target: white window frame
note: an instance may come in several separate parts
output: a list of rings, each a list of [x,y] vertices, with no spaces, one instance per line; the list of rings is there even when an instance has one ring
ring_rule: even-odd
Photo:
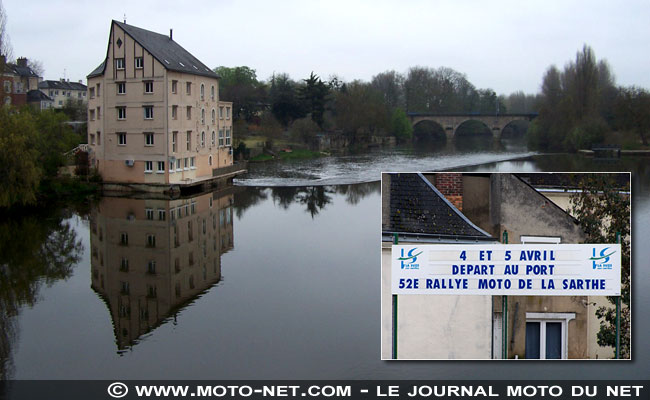
[[[126,146],[127,144],[127,139],[126,132],[119,132],[117,133],[118,137],[118,146]]]
[[[160,174],[164,174],[165,172],[165,162],[163,161],[158,161],[157,169],[156,173]]]
[[[144,172],[147,173],[152,173],[153,171],[153,161],[145,161]]]
[[[124,70],[125,68],[125,62],[124,58],[115,58],[115,62],[116,70]]]
[[[231,146],[231,132],[230,128],[226,128],[225,142],[225,146]]]
[[[144,64],[144,62],[143,57],[135,57],[135,69],[142,69]]]
[[[146,132],[144,133],[145,137],[145,146],[149,147],[154,146],[155,142],[154,135],[154,133],[150,132]]]
[[[175,152],[177,151],[177,139],[178,133],[177,131],[173,131],[172,134],[172,152],[176,153]]]
[[[195,157],[193,156],[191,157],[190,158],[190,168],[192,169],[196,169],[195,162]]]
[[[218,145],[219,147],[223,147],[224,145],[224,129],[222,128],[220,129],[219,130]]]
[[[126,120],[126,107],[117,107],[117,119],[120,120]]]
[[[154,86],[153,81],[149,80],[145,81],[144,82],[144,93],[147,94],[153,94],[154,92]]]
[[[126,93],[126,83],[124,82],[117,82],[117,95],[125,95]]]
[[[576,313],[549,313],[527,312],[526,315],[526,323],[531,322],[536,322],[540,323],[540,359],[546,359],[546,323],[548,322],[561,323],[561,359],[568,359],[568,326],[570,321],[576,318]]]
[[[147,120],[153,120],[153,106],[145,106],[143,107],[144,111],[144,119]]]

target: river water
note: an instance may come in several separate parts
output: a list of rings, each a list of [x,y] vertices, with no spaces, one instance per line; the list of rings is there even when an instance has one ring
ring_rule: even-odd
[[[454,379],[477,378],[546,379],[570,377],[587,379],[646,378],[650,363],[650,350],[639,337],[650,328],[650,274],[644,260],[650,259],[650,159],[630,158],[604,162],[573,155],[535,155],[525,160],[513,160],[530,154],[525,151],[430,154],[412,148],[389,152],[380,151],[357,157],[346,156],[274,165],[253,165],[249,176],[238,179],[236,188],[175,200],[104,198],[76,207],[53,207],[0,222],[0,376],[6,379]],[[380,360],[380,186],[377,180],[381,170],[439,170],[445,168],[473,171],[633,171],[633,362],[525,363],[491,362],[489,368],[482,362],[389,362]]]

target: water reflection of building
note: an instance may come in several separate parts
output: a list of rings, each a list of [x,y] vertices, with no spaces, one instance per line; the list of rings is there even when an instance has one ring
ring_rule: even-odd
[[[91,214],[91,251],[92,287],[105,301],[111,313],[118,349],[122,350],[136,343],[139,337],[157,327],[221,279],[221,255],[233,248],[232,191],[201,194],[195,197],[172,200],[103,197]]]

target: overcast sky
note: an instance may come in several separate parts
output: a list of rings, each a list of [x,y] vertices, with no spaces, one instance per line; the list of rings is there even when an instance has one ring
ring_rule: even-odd
[[[64,75],[71,80],[84,79],[105,57],[111,19],[123,20],[125,13],[128,24],[165,34],[174,29],[173,39],[210,67],[246,65],[256,70],[259,79],[267,80],[274,72],[285,72],[295,79],[303,79],[313,71],[325,79],[334,73],[347,82],[356,79],[369,80],[377,73],[392,69],[405,73],[410,66],[449,67],[464,73],[477,88],[492,88],[498,93],[507,94],[517,90],[533,93],[538,91],[544,71],[552,64],[562,67],[586,43],[593,48],[597,57],[608,61],[620,85],[635,85],[650,88],[650,1],[552,1],[462,1],[354,1],[234,1],[198,0],[102,2],[75,0],[2,0],[8,18],[7,29],[16,57],[23,56],[41,61],[45,68],[45,79],[58,79]]]

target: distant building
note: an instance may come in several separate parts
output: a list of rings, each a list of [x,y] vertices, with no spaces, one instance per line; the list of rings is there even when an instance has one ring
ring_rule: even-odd
[[[112,21],[106,59],[88,75],[88,135],[91,164],[97,168],[105,183],[128,184],[145,184],[151,187],[156,186],[191,185],[233,174],[232,139],[232,103],[219,100],[219,76],[172,39],[172,32],[167,36],[122,23]]]
[[[0,88],[2,96],[2,104],[19,106],[27,104],[27,92],[38,89],[38,84],[41,78],[28,65],[28,59],[23,57],[17,59],[16,63],[7,63],[3,55],[0,64],[4,66],[1,76],[2,84]]]
[[[54,101],[48,96],[40,90],[30,90],[27,94],[27,103],[31,105],[38,110],[44,110],[49,109],[54,107]]]
[[[83,103],[87,103],[87,86],[83,84],[81,80],[77,82],[71,82],[68,80],[62,79],[58,81],[54,80],[44,80],[38,84],[38,89],[48,96],[52,99],[54,108],[63,108],[68,100],[75,100]]]

